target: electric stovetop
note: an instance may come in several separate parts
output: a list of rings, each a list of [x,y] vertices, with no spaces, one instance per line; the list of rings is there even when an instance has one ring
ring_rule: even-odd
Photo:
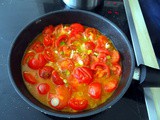
[[[62,0],[1,0],[0,3],[0,119],[3,120],[11,120],[9,119],[16,120],[59,120],[60,118],[48,116],[33,108],[23,101],[20,97],[16,92],[11,84],[8,76],[7,67],[8,52],[15,37],[26,24],[46,13],[53,11],[65,9],[71,9],[65,5]],[[84,118],[82,119],[103,120],[147,120],[148,116],[144,98],[143,89],[137,82],[133,82],[127,92],[120,101],[119,101],[109,109],[103,112],[93,116]],[[131,39],[127,22],[125,11],[122,0],[117,0],[111,1],[105,0],[103,4],[97,8],[91,11],[101,15],[107,18],[113,22],[125,33],[129,40]]]

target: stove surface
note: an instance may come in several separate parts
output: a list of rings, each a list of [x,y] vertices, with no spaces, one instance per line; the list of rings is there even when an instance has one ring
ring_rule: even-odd
[[[52,11],[66,9],[71,9],[65,5],[61,0],[4,0],[0,0],[0,19],[1,17],[0,24],[0,43],[1,41],[0,48],[0,94],[1,98],[0,103],[1,108],[0,111],[0,118],[3,120],[7,120],[11,119],[18,120],[33,120],[31,119],[38,120],[59,120],[60,118],[48,116],[34,109],[21,99],[14,89],[10,82],[8,74],[7,64],[8,57],[8,53],[14,39],[21,29],[25,27],[30,22],[44,14]],[[82,119],[86,119],[99,120],[97,119],[106,120],[129,120],[127,119],[134,120],[147,120],[148,118],[146,107],[144,99],[143,89],[140,85],[133,81],[129,89],[120,101],[119,101],[109,109],[103,112],[93,116],[84,118]],[[114,23],[125,33],[129,40],[131,39],[127,22],[125,11],[122,0],[117,0],[111,1],[105,0],[103,4],[97,8],[91,11],[106,17]]]

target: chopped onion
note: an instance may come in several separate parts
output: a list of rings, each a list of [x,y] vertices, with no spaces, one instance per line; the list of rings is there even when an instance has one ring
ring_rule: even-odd
[[[55,53],[58,54],[58,52],[59,51],[55,50]]]
[[[110,46],[107,42],[105,45],[105,48],[109,48]]]
[[[81,65],[83,65],[83,61],[82,60],[78,60],[78,63]]]
[[[74,52],[74,50],[72,50],[70,56],[70,58],[73,58]]]
[[[64,78],[63,81],[66,85],[67,82],[66,78],[65,80]]]
[[[59,99],[55,97],[51,99],[51,105],[55,107],[59,105]]]

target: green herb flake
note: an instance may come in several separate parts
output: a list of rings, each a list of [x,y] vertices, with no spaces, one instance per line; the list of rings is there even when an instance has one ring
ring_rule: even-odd
[[[63,41],[61,42],[60,43],[61,46],[67,44]]]
[[[66,70],[66,75],[69,76],[70,75],[70,71]]]
[[[92,50],[88,50],[87,53],[87,54],[91,54],[92,52]]]
[[[107,58],[108,59],[110,59],[112,57],[108,55]]]
[[[64,52],[62,51],[59,53],[62,55],[64,55]]]

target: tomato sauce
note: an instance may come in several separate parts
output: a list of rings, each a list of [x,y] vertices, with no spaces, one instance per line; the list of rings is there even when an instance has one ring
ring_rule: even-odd
[[[68,112],[76,112],[90,109],[94,108],[103,103],[110,97],[116,89],[118,85],[119,81],[121,77],[122,69],[119,52],[116,49],[109,38],[100,33],[97,29],[89,27],[84,26],[78,23],[74,23],[70,25],[62,25],[62,24],[55,26],[50,25],[44,28],[41,34],[38,35],[28,47],[26,50],[22,60],[22,73],[24,82],[27,88],[32,95],[38,100],[45,105],[53,109]]]

